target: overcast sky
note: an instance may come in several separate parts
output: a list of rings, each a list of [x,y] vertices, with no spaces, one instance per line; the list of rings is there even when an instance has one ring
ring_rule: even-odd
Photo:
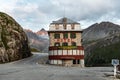
[[[94,23],[98,22],[98,23],[102,21],[110,21],[114,23],[120,24],[120,0],[0,0],[0,11],[8,14],[14,18],[22,27],[26,29],[30,29],[34,31],[37,31],[41,29],[41,28],[45,28],[47,31],[49,28],[49,24],[53,21],[57,20],[65,16],[71,19],[80,23],[82,28],[82,29],[86,28]]]

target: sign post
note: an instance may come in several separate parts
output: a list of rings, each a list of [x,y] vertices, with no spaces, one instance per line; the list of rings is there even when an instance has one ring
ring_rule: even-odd
[[[118,64],[119,66],[119,60],[117,59],[112,59],[112,64],[114,67],[114,77],[116,77],[117,67]]]
[[[114,65],[114,77],[116,77],[116,73],[117,69],[116,70],[116,65]]]

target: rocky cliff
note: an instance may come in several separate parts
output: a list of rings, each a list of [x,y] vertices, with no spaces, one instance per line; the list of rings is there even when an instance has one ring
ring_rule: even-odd
[[[0,12],[0,63],[13,61],[28,57],[31,55],[30,49],[28,44],[28,40],[26,35],[22,28],[13,18],[8,15],[4,13]]]

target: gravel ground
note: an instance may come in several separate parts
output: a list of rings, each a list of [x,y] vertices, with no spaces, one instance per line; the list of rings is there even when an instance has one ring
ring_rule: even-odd
[[[48,55],[49,54],[43,54],[45,53],[41,54],[35,53],[34,54],[32,57],[21,60],[15,62],[4,64],[0,64],[0,80],[120,80],[120,79],[114,79],[114,77],[108,76],[107,75],[113,74],[113,67],[87,67],[83,68],[77,67],[66,67],[58,66],[48,65],[44,64],[43,60],[47,60],[47,57],[44,57]],[[41,63],[43,64],[40,64]]]

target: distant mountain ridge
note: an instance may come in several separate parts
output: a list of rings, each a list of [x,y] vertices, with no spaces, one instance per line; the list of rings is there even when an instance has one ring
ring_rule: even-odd
[[[35,33],[38,35],[48,35],[47,31],[43,28]]]
[[[46,30],[42,28],[41,30],[37,32],[33,32],[33,31],[28,29],[24,29],[24,30],[26,33],[28,37],[29,41],[31,47],[37,49],[39,51],[44,52],[48,52],[48,43],[49,45],[48,41],[49,43],[48,39],[48,35]]]
[[[27,29],[23,29],[27,32],[35,33],[37,35],[46,35],[44,36],[48,35],[48,33],[43,27],[42,29],[36,32],[31,31],[33,30]]]

